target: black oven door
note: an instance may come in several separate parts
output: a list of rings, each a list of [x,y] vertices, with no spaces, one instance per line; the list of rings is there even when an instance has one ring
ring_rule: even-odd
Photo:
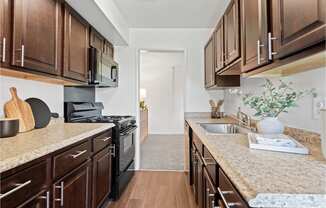
[[[130,163],[134,160],[135,154],[135,145],[136,129],[137,127],[135,126],[123,132],[120,132],[120,137],[119,142],[120,140],[119,151],[119,172],[121,172],[125,171]]]

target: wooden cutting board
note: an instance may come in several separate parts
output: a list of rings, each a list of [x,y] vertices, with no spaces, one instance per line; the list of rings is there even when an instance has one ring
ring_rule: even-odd
[[[18,118],[19,120],[19,132],[25,132],[34,129],[35,125],[35,123],[31,107],[28,103],[24,101],[17,96],[17,91],[15,87],[10,87],[10,91],[12,98],[11,100],[7,102],[4,106],[4,111],[6,118]]]

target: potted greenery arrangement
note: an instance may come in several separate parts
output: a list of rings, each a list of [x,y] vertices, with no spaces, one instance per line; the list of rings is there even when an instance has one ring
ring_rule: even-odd
[[[251,94],[246,94],[243,98],[243,103],[256,111],[255,116],[262,118],[257,124],[257,129],[259,133],[266,134],[282,134],[284,130],[284,124],[278,120],[279,114],[283,113],[287,113],[289,108],[296,107],[298,100],[306,95],[314,93],[314,90],[298,91],[295,90],[291,87],[292,83],[286,83],[279,79],[280,84],[278,86],[274,86],[273,82],[267,78],[264,85],[262,86],[264,90],[262,94],[258,96]]]

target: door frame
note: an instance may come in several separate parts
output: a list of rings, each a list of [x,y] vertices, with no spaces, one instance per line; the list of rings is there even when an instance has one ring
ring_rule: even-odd
[[[183,52],[184,56],[184,71],[186,75],[186,72],[187,74],[189,61],[188,60],[188,52],[186,48],[162,48],[140,47],[135,49],[136,72],[136,80],[134,88],[135,89],[134,93],[136,94],[136,99],[135,101],[136,105],[134,111],[135,109],[136,115],[136,122],[138,127],[140,125],[140,106],[139,108],[140,94],[139,92],[140,88],[140,65],[141,51],[151,51],[172,52]],[[140,130],[141,129],[137,128],[136,134],[135,147],[136,151],[135,152],[135,169],[138,170],[140,169]],[[183,100],[183,106],[185,110],[185,100],[186,79],[184,76],[185,82],[184,81],[183,95],[184,93]]]

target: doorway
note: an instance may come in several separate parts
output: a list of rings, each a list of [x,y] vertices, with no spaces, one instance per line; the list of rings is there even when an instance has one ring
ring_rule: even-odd
[[[184,137],[183,133],[184,117],[184,105],[185,69],[185,56],[184,51],[140,50],[140,89],[139,93],[140,97],[139,104],[140,102],[140,169],[145,170],[183,170],[184,166]]]

